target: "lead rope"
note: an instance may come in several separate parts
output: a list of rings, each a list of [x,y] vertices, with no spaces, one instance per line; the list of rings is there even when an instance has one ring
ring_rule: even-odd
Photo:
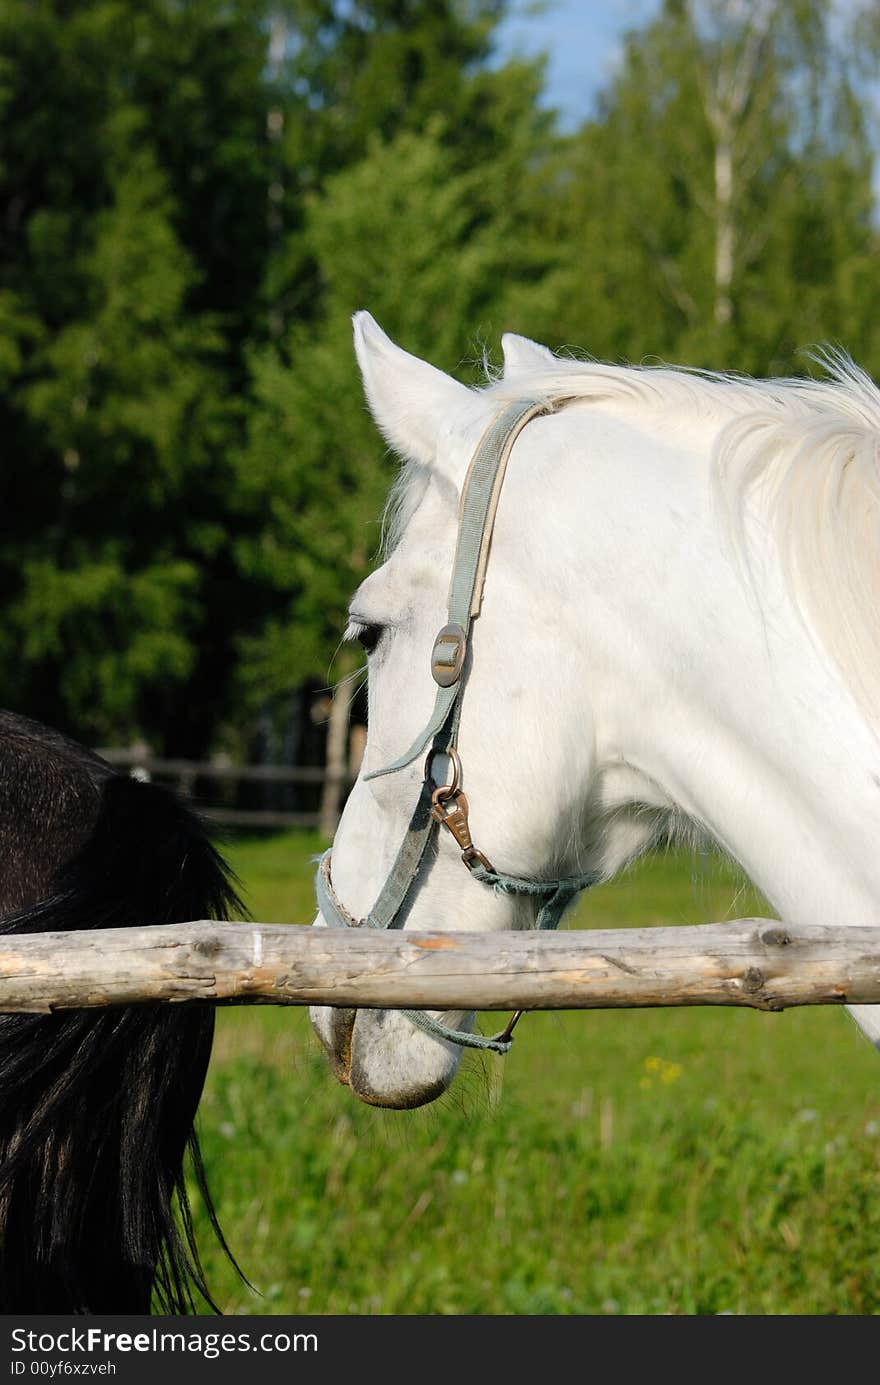
[[[399,851],[372,909],[363,921],[355,919],[344,907],[333,889],[330,872],[331,849],[320,858],[315,885],[319,908],[327,924],[342,927],[401,928],[401,913],[423,863],[428,844],[439,824],[448,829],[461,850],[462,860],[475,879],[501,893],[548,896],[538,913],[536,929],[555,929],[572,899],[599,879],[595,872],[547,882],[498,873],[470,838],[467,800],[460,787],[461,769],[457,746],[464,669],[473,618],[479,614],[496,510],[509,454],[522,428],[533,418],[552,409],[551,401],[520,400],[507,406],[486,431],[475,452],[463,487],[457,543],[448,603],[448,621],[437,636],[432,653],[432,673],[438,689],[429,723],[407,752],[388,765],[363,776],[370,779],[400,771],[430,746],[420,794]],[[513,1031],[523,1011],[516,1011],[503,1031],[492,1037],[450,1028],[421,1011],[403,1010],[403,1014],[419,1029],[436,1038],[464,1047],[507,1053],[511,1047]],[[437,787],[430,777],[431,764],[436,755],[446,756],[454,769],[451,782]]]

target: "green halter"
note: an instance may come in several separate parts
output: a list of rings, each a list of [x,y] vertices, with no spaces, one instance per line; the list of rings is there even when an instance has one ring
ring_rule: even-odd
[[[528,399],[511,403],[496,417],[483,436],[472,459],[463,490],[456,550],[448,602],[448,621],[435,640],[430,667],[438,689],[430,721],[408,750],[392,763],[363,777],[372,779],[399,771],[427,751],[424,781],[401,847],[371,911],[364,920],[356,920],[343,906],[331,884],[329,848],[320,859],[316,880],[317,901],[323,918],[333,927],[401,928],[403,910],[437,826],[442,824],[453,834],[472,877],[499,892],[545,897],[536,922],[537,929],[555,929],[571,900],[599,879],[595,872],[548,882],[498,873],[472,843],[468,825],[468,803],[461,789],[457,737],[472,619],[479,614],[496,510],[508,458],[518,435],[530,420],[551,410],[552,402]],[[463,1046],[507,1053],[519,1011],[501,1034],[492,1037],[451,1029],[419,1011],[402,1011],[415,1026],[435,1037]],[[437,786],[431,776],[431,765],[436,755],[446,756],[453,769],[451,782]]]

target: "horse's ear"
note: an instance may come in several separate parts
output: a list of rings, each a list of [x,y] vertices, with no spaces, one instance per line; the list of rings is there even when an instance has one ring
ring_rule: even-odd
[[[504,362],[504,377],[507,379],[517,374],[524,373],[546,368],[550,364],[557,364],[557,359],[548,348],[523,336],[512,333],[504,333],[501,340]]]
[[[473,392],[434,367],[405,351],[390,340],[367,311],[354,314],[353,322],[355,351],[369,405],[377,426],[393,448],[408,459],[430,465],[436,459],[438,439],[443,425],[473,401]]]

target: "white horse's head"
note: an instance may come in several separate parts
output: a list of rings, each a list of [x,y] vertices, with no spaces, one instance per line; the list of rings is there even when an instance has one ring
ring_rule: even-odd
[[[333,887],[349,912],[361,918],[369,911],[394,860],[420,792],[425,756],[396,772],[370,781],[364,775],[397,759],[429,721],[437,689],[430,672],[433,639],[445,622],[462,487],[474,450],[499,402],[464,386],[395,346],[366,313],[355,318],[355,346],[370,407],[381,432],[407,463],[398,488],[390,557],[356,592],[350,604],[351,634],[365,645],[369,664],[369,729],[363,767],[343,813],[333,847]],[[458,742],[474,840],[497,867],[520,875],[559,876],[578,868],[583,851],[582,826],[592,755],[589,707],[583,699],[574,706],[566,690],[586,677],[578,662],[571,605],[559,590],[558,572],[542,560],[558,547],[551,514],[529,516],[528,490],[513,458],[498,511],[481,615],[474,624]],[[312,1017],[338,1075],[367,1101],[396,1106],[416,1105],[435,1097],[449,1084],[459,1062],[461,1048],[420,1032],[399,1012],[320,1010]],[[406,926],[415,929],[507,929],[532,925],[535,902],[497,893],[469,878],[453,839],[442,832],[407,903]],[[520,359],[529,347],[518,337],[508,347]],[[444,1015],[452,1026],[468,1025],[470,1016]]]
[[[392,509],[389,556],[351,598],[350,634],[365,646],[369,662],[368,736],[363,767],[345,807],[332,850],[332,887],[351,917],[367,916],[397,855],[422,788],[424,754],[392,773],[369,777],[401,756],[430,723],[437,689],[431,675],[432,646],[445,622],[463,486],[478,441],[506,403],[523,396],[566,402],[528,423],[514,444],[498,505],[480,612],[473,624],[463,684],[458,742],[474,843],[500,873],[545,881],[592,872],[609,877],[682,813],[733,851],[779,908],[799,904],[798,885],[811,848],[824,850],[825,885],[810,898],[819,910],[853,898],[853,882],[814,809],[830,781],[840,790],[840,757],[829,753],[823,724],[840,713],[840,679],[797,614],[778,564],[766,573],[763,610],[719,534],[706,463],[723,430],[756,406],[745,387],[662,372],[642,373],[563,361],[520,337],[505,337],[505,378],[484,390],[467,388],[394,345],[366,313],[355,318],[355,347],[370,407],[382,435],[406,461]],[[460,1060],[461,1047],[418,1029],[402,1012],[319,1008],[311,1017],[338,1077],[371,1104],[408,1108],[431,1100],[449,1086]],[[401,916],[405,927],[424,930],[500,930],[533,926],[539,902],[527,896],[494,891],[469,875],[452,835],[441,831],[422,862]],[[865,724],[849,710],[843,753],[877,754]],[[816,742],[808,775],[799,775],[805,736]],[[467,1029],[473,1016],[444,1014],[444,1025]]]

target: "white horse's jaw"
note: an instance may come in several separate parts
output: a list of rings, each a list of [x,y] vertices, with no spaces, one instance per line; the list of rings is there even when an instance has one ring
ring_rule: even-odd
[[[410,1109],[433,1101],[447,1089],[457,1072],[461,1049],[421,1033],[398,1011],[354,1010],[316,1007],[309,1010],[312,1025],[326,1052],[334,1075],[366,1104],[397,1109]]]

